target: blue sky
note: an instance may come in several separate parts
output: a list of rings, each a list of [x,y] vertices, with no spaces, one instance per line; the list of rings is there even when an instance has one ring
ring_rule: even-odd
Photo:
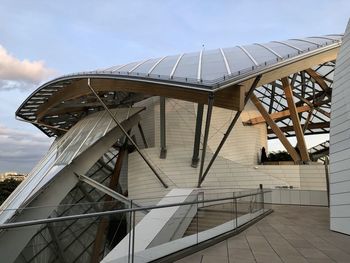
[[[14,113],[23,100],[41,83],[59,75],[110,66],[147,58],[198,50],[204,45],[206,49],[294,38],[343,32],[350,14],[350,1],[280,1],[204,1],[159,1],[155,0],[143,1],[44,1],[34,0],[30,1],[0,0],[0,66],[0,171],[17,170],[27,173],[47,149],[51,141],[30,125],[14,120]]]

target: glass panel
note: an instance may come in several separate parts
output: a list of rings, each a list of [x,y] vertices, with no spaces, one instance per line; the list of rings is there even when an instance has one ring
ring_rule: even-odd
[[[315,44],[310,43],[302,41],[302,39],[300,40],[290,40],[284,41],[289,44],[297,47],[303,50],[307,50],[309,49],[311,50],[317,48],[317,45]],[[311,39],[310,41],[312,41]]]
[[[219,49],[215,49],[217,50],[204,51],[202,57],[202,67],[201,78],[204,80],[211,80],[222,77],[228,74],[223,57]]]
[[[127,64],[121,68],[116,71],[115,73],[122,72],[120,73],[125,73],[129,71],[134,67],[142,61],[137,61],[139,62],[135,62]]]
[[[177,55],[173,56],[169,56],[167,57],[158,64],[152,72],[151,74],[154,75],[166,76],[170,76],[172,70],[179,56],[180,55]]]
[[[320,45],[325,45],[333,43],[331,42],[333,41],[329,39],[339,40],[336,38],[328,37],[326,37],[330,39],[319,38],[317,37],[309,37],[305,39],[319,44]]]
[[[160,58],[155,58],[157,59],[151,59],[141,65],[132,72],[134,73],[138,73],[136,72],[143,74],[147,74],[151,68],[155,65]]]
[[[245,48],[252,56],[258,63],[260,65],[264,65],[265,62],[274,61],[276,61],[277,56],[265,48],[258,45],[248,45],[250,46],[245,46]]]
[[[265,44],[264,45],[270,48],[283,57],[287,57],[287,55],[294,54],[294,55],[298,54],[298,52],[297,50],[286,45],[280,43],[270,42]]]
[[[103,112],[98,112],[87,117],[80,121],[63,136],[55,141],[49,152],[27,177],[17,188],[3,204],[0,211],[0,223],[3,223],[14,215],[16,210],[33,196],[72,160],[85,141],[83,150],[85,149],[101,137],[110,121],[109,116]],[[111,112],[121,112],[117,117],[121,122],[127,115],[122,113],[129,111],[129,109],[116,109]],[[92,139],[86,142],[87,137],[94,131],[94,127],[97,128]],[[104,114],[105,118],[101,119]],[[100,124],[98,128],[96,124]]]
[[[176,69],[174,74],[174,78],[178,78],[176,77],[182,78],[197,79],[198,66],[199,60],[199,52],[195,52],[197,53],[189,53],[184,55],[181,59]]]
[[[247,69],[251,69],[251,67],[255,65],[254,64],[251,60],[241,49],[237,47],[232,47],[234,48],[227,48],[223,49],[229,64],[231,71],[233,74],[239,71]]]

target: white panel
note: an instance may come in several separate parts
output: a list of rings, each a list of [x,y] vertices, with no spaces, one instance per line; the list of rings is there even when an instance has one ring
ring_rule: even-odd
[[[300,204],[303,205],[309,205],[311,200],[310,199],[310,191],[300,191]]]
[[[343,233],[350,234],[350,168],[349,164],[350,156],[350,142],[349,138],[350,122],[350,108],[349,104],[350,98],[350,43],[350,23],[349,23],[344,36],[342,45],[338,55],[334,76],[332,103],[331,127],[330,136],[330,159],[331,163],[330,170],[330,193],[331,217],[330,221],[332,230],[338,231]]]
[[[301,200],[300,202],[300,191],[290,191],[291,200],[291,204],[300,204]]]

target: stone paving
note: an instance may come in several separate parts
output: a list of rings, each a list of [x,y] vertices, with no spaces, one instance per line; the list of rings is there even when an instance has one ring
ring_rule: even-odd
[[[350,263],[350,236],[334,232],[329,230],[329,209],[325,207],[290,206],[282,205],[273,205],[274,212],[241,233],[220,243],[177,261],[179,263],[219,263],[223,262],[232,263],[245,263],[256,262],[267,263],[284,262],[288,263],[309,262],[335,262]]]

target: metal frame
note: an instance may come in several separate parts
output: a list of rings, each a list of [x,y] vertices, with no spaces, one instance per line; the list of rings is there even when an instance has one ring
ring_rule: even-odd
[[[208,98],[207,116],[206,117],[205,131],[203,141],[201,161],[199,174],[198,179],[198,187],[201,183],[201,180],[203,172],[204,165],[206,153],[207,144],[208,140],[210,126],[212,111],[214,103],[214,94],[210,94]]]
[[[193,150],[193,154],[192,159],[191,166],[195,168],[198,166],[199,158],[200,143],[202,126],[203,119],[203,115],[204,105],[202,104],[198,104],[197,109],[196,125],[195,132],[195,136]]]
[[[111,112],[109,109],[96,92],[92,87],[90,83],[90,77],[87,84],[89,88],[99,101],[107,112],[127,138],[135,148],[140,155],[143,160],[145,161],[148,166],[153,172],[159,181],[163,186],[164,188],[168,188],[168,185],[165,183],[156,170],[150,162],[142,152],[139,148],[138,146],[127,132],[116,118]]]
[[[55,217],[42,219],[31,220],[20,222],[14,222],[10,223],[0,224],[0,229],[10,229],[29,226],[46,224],[51,223],[58,222],[91,218],[97,217],[108,216],[125,213],[134,212],[149,211],[155,209],[169,208],[170,207],[184,206],[196,204],[212,203],[214,202],[231,200],[240,199],[246,197],[254,196],[273,192],[270,190],[264,190],[262,191],[258,191],[255,193],[251,193],[247,194],[237,195],[230,197],[212,199],[204,200],[175,203],[160,205],[146,206],[117,210],[89,213],[59,217]]]
[[[167,152],[166,145],[166,113],[165,97],[161,96],[160,99],[160,146],[161,144],[160,157],[162,159],[166,159]]]
[[[231,122],[220,143],[208,165],[203,175],[200,176],[197,187],[200,187],[201,185],[204,181],[212,165],[217,157],[219,153],[226,141],[236,123],[239,118],[242,111],[237,111],[234,118]],[[256,87],[262,76],[260,75],[256,77],[249,90],[245,97],[244,104],[245,105],[246,105]],[[202,159],[202,163],[204,163],[203,161]]]

